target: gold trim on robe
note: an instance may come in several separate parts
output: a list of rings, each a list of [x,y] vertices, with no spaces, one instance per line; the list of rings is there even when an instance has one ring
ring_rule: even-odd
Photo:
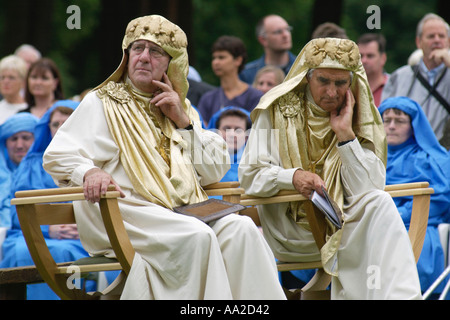
[[[97,94],[103,103],[106,117],[111,133],[120,150],[121,161],[136,191],[145,198],[150,201],[170,209],[174,207],[206,200],[207,196],[198,181],[191,159],[190,150],[186,150],[186,143],[176,129],[173,123],[163,116],[158,108],[150,104],[151,97],[140,94],[128,84],[111,81],[99,89]]]
[[[280,135],[279,146],[279,152],[283,168],[299,168],[316,173],[323,179],[330,195],[343,211],[345,196],[340,176],[341,162],[337,148],[338,141],[329,123],[329,113],[325,111],[315,104],[310,92],[306,76],[309,70],[319,68],[331,68],[351,71],[353,75],[351,90],[355,98],[355,105],[353,117],[353,129],[358,140],[362,146],[374,152],[386,166],[387,148],[384,129],[380,115],[375,105],[360,57],[358,47],[353,41],[347,39],[326,38],[311,40],[300,53],[283,83],[269,91],[261,100],[257,107],[253,110],[251,115],[253,122],[260,110],[269,109],[274,129],[278,129]],[[321,248],[322,261],[326,271],[330,272],[330,264],[339,247],[342,231],[345,227],[345,213],[343,229],[337,230],[329,223],[328,238],[326,244]],[[297,202],[292,202],[289,206],[288,212],[298,225],[309,230],[309,226],[302,205]]]

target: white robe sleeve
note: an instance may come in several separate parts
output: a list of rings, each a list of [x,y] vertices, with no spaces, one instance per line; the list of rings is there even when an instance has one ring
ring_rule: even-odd
[[[344,187],[344,192],[346,197],[352,195],[365,193],[373,190],[374,189],[383,190],[385,186],[385,167],[382,161],[371,151],[362,147],[356,138],[355,140],[337,148],[342,162],[341,173],[341,180]]]
[[[288,169],[282,168],[278,150],[277,131],[272,129],[272,126],[268,110],[262,110],[259,115],[252,128],[246,148],[239,167],[239,178],[241,185],[246,191],[249,194],[261,196],[271,196],[282,190],[294,190],[292,179],[297,168]],[[375,189],[383,190],[385,182],[385,168],[381,160],[371,151],[362,147],[356,138],[355,140],[338,148],[342,163],[341,178],[347,196]]]
[[[271,196],[277,193],[281,190],[295,190],[292,181],[293,176],[297,168],[290,169],[286,169],[281,166],[281,162],[278,150],[278,140],[277,130],[272,129],[269,111],[263,109],[252,126],[251,132],[239,166],[239,179],[241,186],[245,189],[247,194],[262,196]]]
[[[219,135],[211,131],[202,129],[195,124],[193,130],[178,130],[187,144],[186,148],[191,150],[191,158],[199,179],[201,185],[203,186],[220,181],[222,178],[230,168],[230,158],[225,140]]]
[[[68,186],[78,186],[83,184],[84,174],[90,169],[97,167],[101,168],[112,174],[111,170],[108,170],[108,164],[115,158],[117,163],[119,156],[119,150],[112,137],[108,127],[103,109],[102,103],[95,93],[89,93],[83,100],[74,112],[59,130],[52,140],[44,154],[44,168],[53,178],[59,187]]]

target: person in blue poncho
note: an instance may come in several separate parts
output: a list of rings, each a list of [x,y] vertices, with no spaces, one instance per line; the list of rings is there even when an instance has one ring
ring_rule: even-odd
[[[443,251],[440,241],[437,227],[441,223],[450,221],[450,154],[439,143],[420,105],[416,102],[406,97],[393,97],[385,100],[379,107],[384,123],[388,148],[386,184],[392,184],[427,181],[435,191],[431,196],[428,225],[422,252],[417,266],[422,290],[425,291],[444,270],[444,258]],[[409,228],[412,208],[412,197],[399,197],[394,199],[406,227]],[[436,293],[443,289],[438,287]]]
[[[9,192],[12,179],[20,163],[24,158],[35,139],[34,133],[38,118],[28,113],[18,113],[8,118],[0,127],[0,227],[10,228],[11,222],[9,212],[11,196]]]
[[[228,149],[230,156],[231,167],[221,180],[221,182],[228,181],[238,181],[238,169],[240,161],[249,133],[251,127],[250,112],[240,107],[233,106],[229,106],[220,110],[213,115],[208,125],[207,129],[217,131],[218,134],[222,136],[227,143]]]
[[[45,172],[42,166],[42,157],[45,150],[52,138],[59,128],[76,108],[79,103],[69,100],[59,100],[45,113],[36,126],[35,133],[35,141],[28,153],[17,169],[11,184],[11,194],[21,190],[52,188],[57,187],[50,175]],[[83,248],[80,242],[77,229],[75,225],[57,225],[53,226],[41,226],[46,241],[52,255],[57,263],[76,260],[88,256],[88,254]],[[0,267],[12,267],[30,265],[34,265],[22,234],[16,211],[13,205],[10,211],[12,225],[3,244],[3,258]],[[58,298],[56,294],[44,283],[42,284],[27,285],[27,299],[34,300],[49,300]],[[88,283],[88,289],[94,289],[92,283]]]

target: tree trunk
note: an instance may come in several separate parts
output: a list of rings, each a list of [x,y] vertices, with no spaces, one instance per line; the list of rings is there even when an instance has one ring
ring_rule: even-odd
[[[447,0],[438,0],[437,3],[436,7],[437,9],[436,13],[449,23],[450,21],[450,2]]]
[[[341,15],[342,11],[343,0],[315,0],[312,13],[312,29],[310,33],[319,25],[326,22],[332,22],[340,26]]]

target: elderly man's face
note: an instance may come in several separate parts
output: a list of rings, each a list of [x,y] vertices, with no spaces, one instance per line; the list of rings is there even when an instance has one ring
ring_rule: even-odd
[[[156,91],[158,87],[152,84],[152,80],[156,80],[161,81],[163,75],[167,70],[170,59],[169,55],[159,46],[151,41],[143,40],[137,40],[131,44],[129,50],[128,71],[128,75],[130,79],[137,88],[145,92],[151,93]]]
[[[351,82],[350,71],[345,70],[324,68],[322,69],[315,69],[312,73],[312,75],[309,80],[310,88],[312,96],[316,104],[324,110],[330,112],[339,108],[344,104],[347,90],[349,89]]]
[[[445,23],[437,19],[430,19],[424,23],[421,37],[416,38],[416,44],[418,48],[422,49],[425,57],[429,56],[433,50],[440,49],[449,48],[449,39]]]

